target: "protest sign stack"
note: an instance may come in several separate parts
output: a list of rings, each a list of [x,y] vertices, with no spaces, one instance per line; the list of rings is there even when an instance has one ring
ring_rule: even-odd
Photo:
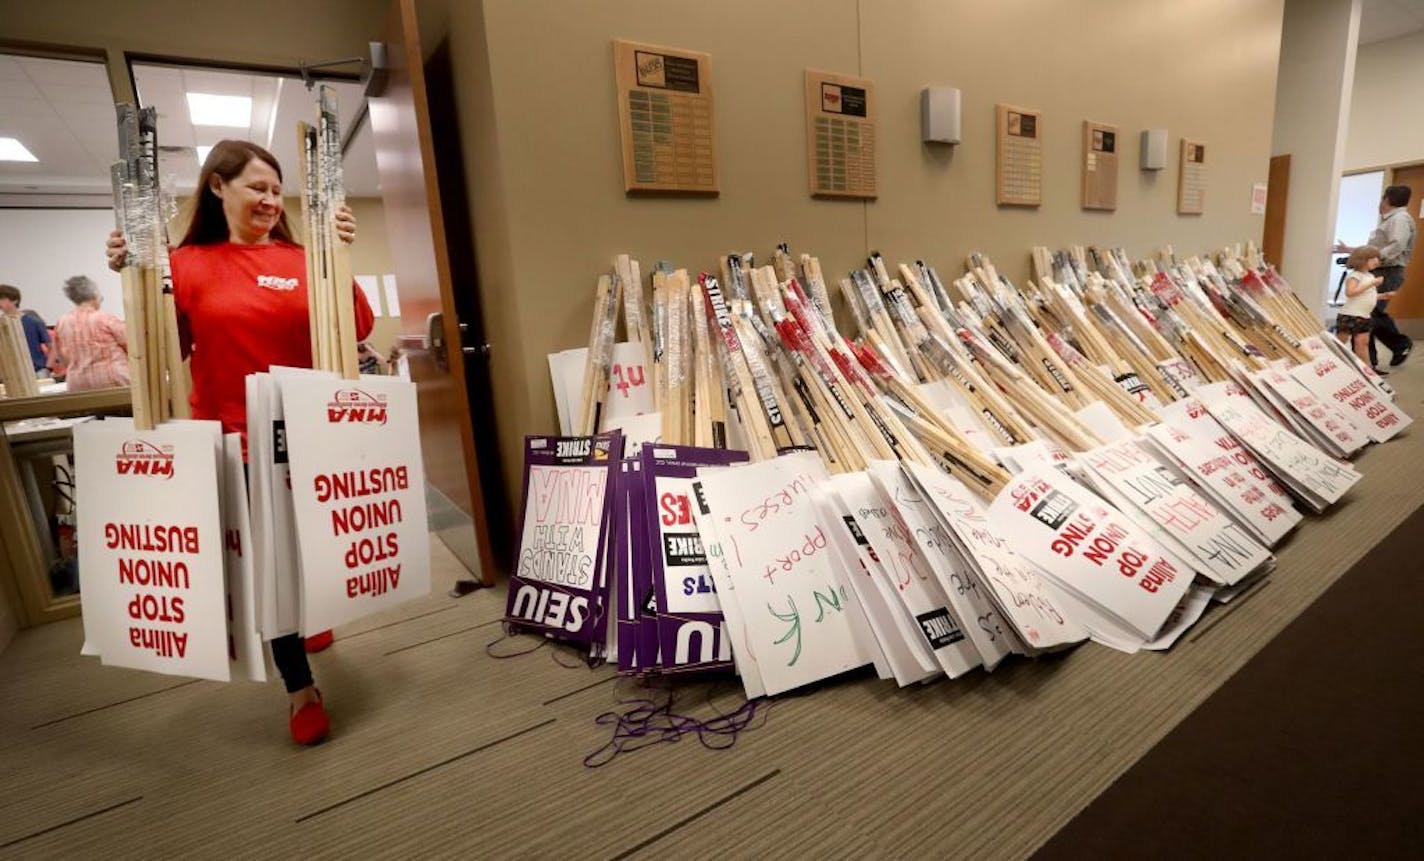
[[[613,622],[583,640],[593,656],[617,657],[620,671],[644,676],[733,669],[750,697],[772,695],[865,666],[901,685],[993,669],[1012,654],[1034,655],[1091,640],[1125,651],[1169,648],[1214,601],[1229,601],[1275,568],[1274,547],[1310,513],[1321,513],[1347,493],[1361,475],[1345,460],[1409,424],[1378,379],[1350,356],[1252,249],[1180,261],[1169,251],[1135,263],[1121,249],[1033,249],[1034,282],[1016,286],[979,254],[948,284],[922,260],[891,268],[878,253],[838,283],[845,310],[836,315],[818,261],[782,246],[759,268],[751,254],[729,253],[696,279],[664,262],[655,267],[650,313],[637,267],[621,256],[600,283],[591,349],[550,356],[561,416],[590,416],[591,405],[633,401],[634,379],[647,390],[633,406],[598,411],[600,436],[539,437],[525,471],[554,468],[546,451],[606,439],[620,427],[644,446],[619,463],[565,464],[602,475],[600,520],[583,524],[593,592],[578,596]],[[523,543],[536,546],[549,525],[534,516],[539,498],[527,479]],[[618,344],[617,293],[605,285],[620,285],[628,340]],[[613,372],[642,360],[638,373]]]
[[[74,430],[79,551],[86,574],[82,597],[87,653],[107,664],[219,680],[264,680],[272,674],[263,641],[294,633],[313,634],[429,592],[429,543],[414,385],[392,377],[356,376],[352,282],[333,220],[341,202],[340,139],[331,93],[322,91],[317,133],[304,131],[303,183],[311,338],[316,370],[274,368],[246,379],[248,435],[222,434],[219,422],[187,420],[187,379],[179,349],[156,176],[156,118],[151,111],[119,106],[121,162],[114,167],[115,207],[129,247],[124,274],[134,417],[84,423]]]

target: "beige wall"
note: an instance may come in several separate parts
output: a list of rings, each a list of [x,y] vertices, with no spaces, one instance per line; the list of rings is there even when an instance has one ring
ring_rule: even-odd
[[[1326,300],[1339,187],[1350,105],[1360,11],[1360,0],[1286,0],[1271,154],[1291,156],[1289,192],[1281,270],[1306,301],[1322,308]]]
[[[521,435],[556,428],[545,355],[585,342],[595,279],[618,251],[694,269],[711,267],[716,254],[748,249],[765,258],[779,240],[818,255],[827,273],[842,273],[876,248],[893,261],[922,257],[953,273],[970,250],[986,251],[1015,279],[1025,275],[1030,245],[1111,242],[1141,255],[1166,242],[1193,251],[1260,236],[1261,217],[1248,214],[1251,184],[1266,181],[1282,0],[1004,2],[807,0],[707,3],[487,0],[482,4],[427,0],[421,16],[448,25],[455,61],[462,134],[500,411],[498,421],[509,486],[517,494]],[[614,36],[705,51],[712,55],[722,193],[717,199],[629,198],[623,192],[610,41]],[[806,191],[802,74],[807,67],[872,77],[879,91],[880,198],[872,203],[811,200]],[[1044,110],[1046,201],[1039,210],[999,209],[993,204],[993,103],[1012,101]],[[1126,141],[1116,213],[1084,213],[1079,207],[1081,121],[1088,118],[1120,124]],[[929,83],[959,86],[964,92],[964,142],[952,151],[919,143],[917,92]],[[1177,141],[1184,133],[1207,143],[1210,176],[1204,217],[1175,215]],[[1137,170],[1137,131],[1150,126],[1170,130],[1169,169],[1148,175]]]
[[[1356,62],[1344,170],[1352,171],[1364,168],[1397,165],[1424,161],[1424,111],[1419,104],[1420,93],[1424,93],[1424,30],[1404,36],[1359,47]]]

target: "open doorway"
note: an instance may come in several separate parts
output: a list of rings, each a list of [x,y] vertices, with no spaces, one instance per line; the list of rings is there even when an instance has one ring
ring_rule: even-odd
[[[1379,220],[1379,203],[1385,184],[1385,170],[1374,170],[1342,176],[1340,182],[1335,235],[1336,240],[1352,247],[1365,244]],[[1326,293],[1331,318],[1343,301],[1344,255],[1335,255],[1332,260]]]

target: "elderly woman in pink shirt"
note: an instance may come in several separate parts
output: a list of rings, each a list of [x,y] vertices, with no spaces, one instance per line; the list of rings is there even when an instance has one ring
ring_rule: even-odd
[[[129,385],[129,379],[125,323],[117,317],[101,310],[102,296],[95,282],[86,276],[75,276],[65,281],[64,292],[75,305],[74,310],[59,319],[55,327],[54,363],[67,366],[66,386],[69,391],[97,389]]]

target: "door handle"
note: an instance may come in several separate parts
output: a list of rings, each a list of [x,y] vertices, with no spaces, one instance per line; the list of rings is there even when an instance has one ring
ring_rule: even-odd
[[[445,342],[443,326],[443,314],[439,312],[433,312],[427,316],[426,325],[425,346],[437,368],[441,370],[448,370],[447,350]]]

